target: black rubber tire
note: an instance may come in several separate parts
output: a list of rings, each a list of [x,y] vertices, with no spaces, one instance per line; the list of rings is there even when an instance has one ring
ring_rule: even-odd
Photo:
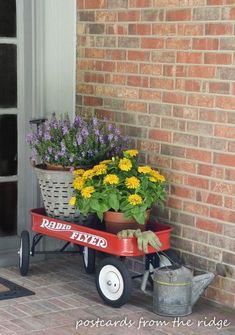
[[[162,254],[163,256],[167,255],[165,256],[169,257],[169,261],[173,264],[176,264],[174,263],[181,265],[182,265],[182,261],[176,252],[177,251],[175,251],[172,249],[167,249],[169,250],[165,250]]]
[[[132,282],[130,274],[126,266],[123,262],[116,258],[112,257],[106,257],[100,264],[97,270],[96,277],[96,287],[98,292],[100,296],[106,304],[116,308],[120,307],[126,303],[130,299],[132,290]],[[111,274],[116,281],[122,286],[124,286],[120,288],[119,296],[115,299],[115,297],[112,299],[106,295],[103,288],[101,287],[102,285],[101,281],[105,279],[106,280],[110,274]],[[107,283],[106,288],[113,286]],[[117,284],[113,281],[114,290]],[[105,271],[107,271],[105,276]],[[109,268],[110,265],[110,270]],[[111,293],[112,296],[112,292]]]
[[[26,231],[22,231],[20,240],[19,255],[19,267],[20,273],[22,276],[26,276],[28,272],[29,268],[30,249],[30,239],[28,231],[24,230]]]
[[[86,273],[90,274],[95,273],[96,268],[95,265],[95,260],[96,252],[95,250],[88,247],[84,247],[83,250],[82,256],[83,260],[83,262]]]

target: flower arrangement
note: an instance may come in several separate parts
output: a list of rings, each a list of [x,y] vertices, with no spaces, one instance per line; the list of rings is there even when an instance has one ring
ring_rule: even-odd
[[[61,165],[64,167],[70,167],[89,166],[95,164],[100,161],[111,157],[114,155],[120,155],[122,151],[127,145],[127,139],[122,136],[119,129],[108,123],[103,120],[99,120],[95,117],[86,120],[80,116],[76,116],[72,124],[67,115],[60,119],[55,118],[57,117],[53,113],[51,120],[46,121],[37,127],[37,129],[31,129],[31,133],[27,135],[26,141],[27,141],[31,149],[31,160],[33,161],[40,160],[40,163]]]
[[[96,165],[91,169],[85,171],[81,169],[74,170],[74,177],[73,186],[74,190],[73,195],[70,200],[70,205],[75,206],[82,214],[86,215],[89,213],[96,213],[102,221],[105,212],[110,210],[123,213],[125,218],[134,218],[140,224],[144,224],[147,209],[151,208],[154,203],[162,207],[166,198],[166,184],[165,177],[149,166],[139,166],[136,158],[138,154],[138,150],[126,150],[121,157],[112,157],[112,159],[103,161]]]

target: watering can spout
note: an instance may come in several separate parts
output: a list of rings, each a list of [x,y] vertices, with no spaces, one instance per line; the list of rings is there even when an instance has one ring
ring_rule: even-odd
[[[213,273],[206,273],[204,274],[195,276],[192,280],[192,301],[191,299],[192,306],[196,303],[200,296],[204,291],[210,284],[213,280],[215,278],[215,274]]]

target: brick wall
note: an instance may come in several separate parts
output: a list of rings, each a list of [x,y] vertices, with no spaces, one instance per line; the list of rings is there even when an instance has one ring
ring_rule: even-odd
[[[133,138],[136,146],[141,152],[142,159],[160,169],[167,177],[170,184],[170,193],[166,210],[159,215],[175,227],[172,242],[186,262],[198,268],[213,271],[218,263],[223,263],[227,277],[218,276],[206,293],[208,299],[235,307],[235,105],[235,0],[77,0],[77,108],[87,114],[95,111],[100,115],[105,115],[121,126],[123,130]]]

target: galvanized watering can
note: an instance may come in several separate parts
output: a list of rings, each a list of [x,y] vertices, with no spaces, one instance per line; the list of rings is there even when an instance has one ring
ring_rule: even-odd
[[[157,314],[165,316],[183,316],[191,314],[193,306],[210,283],[211,283],[215,276],[213,273],[207,273],[195,276],[193,276],[193,272],[189,269],[180,265],[176,264],[172,265],[160,267],[154,270],[153,278],[154,284],[153,307],[153,311]]]

